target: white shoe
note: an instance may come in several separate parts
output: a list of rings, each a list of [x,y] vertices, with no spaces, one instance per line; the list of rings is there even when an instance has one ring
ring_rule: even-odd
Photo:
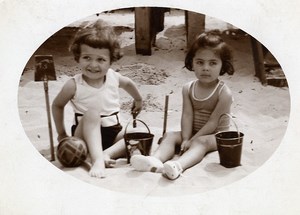
[[[130,162],[133,168],[138,171],[145,172],[151,172],[162,173],[163,169],[163,164],[160,160],[156,158],[151,156],[137,155],[133,155],[130,160]]]
[[[168,178],[172,180],[176,179],[182,174],[183,170],[179,162],[175,161],[168,161],[164,163],[164,172],[167,177]]]

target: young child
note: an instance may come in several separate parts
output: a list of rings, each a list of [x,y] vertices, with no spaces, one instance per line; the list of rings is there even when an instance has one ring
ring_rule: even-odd
[[[185,60],[185,67],[194,72],[197,79],[184,85],[182,90],[183,104],[181,122],[181,132],[170,132],[165,134],[161,143],[152,156],[148,156],[136,155],[131,158],[131,164],[136,170],[141,171],[162,172],[168,178],[172,180],[178,178],[183,171],[192,166],[200,162],[207,153],[217,149],[216,145],[215,134],[218,131],[229,129],[229,119],[223,116],[219,122],[220,116],[225,113],[229,113],[233,99],[231,91],[223,81],[219,80],[219,76],[227,73],[231,75],[235,72],[231,63],[232,57],[231,52],[228,46],[222,39],[217,31],[210,31],[199,36],[188,51]],[[176,160],[171,160],[175,154],[175,146],[180,145],[181,151],[181,156]]]
[[[120,109],[119,98],[119,88],[123,89],[134,98],[132,113],[138,115],[142,108],[142,98],[136,86],[132,80],[116,72],[110,68],[111,64],[122,57],[120,51],[120,46],[112,27],[100,20],[94,23],[78,31],[70,48],[81,69],[82,73],[76,75],[66,82],[62,89],[53,101],[52,110],[59,141],[68,136],[64,125],[64,108],[69,101],[72,105],[75,113],[75,123],[72,129],[73,135],[82,139],[86,142],[92,163],[92,166],[89,172],[91,176],[100,178],[105,177],[105,166],[109,167],[115,162],[112,158],[117,158],[125,153],[125,147],[123,142],[117,140],[122,137],[121,133],[122,127],[119,121],[119,113]]]

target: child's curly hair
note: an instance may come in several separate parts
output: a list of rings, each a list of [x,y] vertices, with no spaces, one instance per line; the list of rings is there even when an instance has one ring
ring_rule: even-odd
[[[196,52],[200,49],[204,49],[209,48],[214,50],[220,56],[222,63],[222,67],[220,72],[220,76],[226,73],[230,75],[234,74],[234,68],[232,64],[232,52],[230,48],[223,40],[220,35],[222,33],[218,30],[213,30],[211,31],[205,32],[199,35],[193,43],[189,49],[186,55],[185,62],[185,66],[188,70],[192,71],[193,69],[193,59],[194,57]]]
[[[113,28],[103,21],[99,19],[93,23],[79,30],[76,34],[72,43],[70,47],[70,51],[73,53],[75,61],[79,61],[80,56],[81,52],[81,45],[84,44],[94,48],[105,48],[109,49],[111,62],[117,61],[119,59],[124,55],[121,52],[120,44],[116,35]]]

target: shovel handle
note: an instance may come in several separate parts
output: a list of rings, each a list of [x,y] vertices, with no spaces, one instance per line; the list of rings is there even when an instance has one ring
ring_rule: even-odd
[[[55,161],[55,156],[54,147],[53,138],[52,127],[51,120],[51,116],[50,111],[51,113],[49,101],[48,86],[47,76],[45,76],[44,85],[44,89],[46,105],[47,114],[48,124],[48,129],[50,141],[51,160],[51,161]]]
[[[164,114],[163,129],[163,135],[165,134],[167,125],[167,120],[168,110],[169,96],[170,95],[166,95],[165,98],[165,103]]]

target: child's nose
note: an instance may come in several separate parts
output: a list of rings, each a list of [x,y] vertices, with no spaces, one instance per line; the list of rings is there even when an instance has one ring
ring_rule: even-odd
[[[99,66],[99,63],[95,60],[93,60],[90,62],[90,66],[94,68]]]
[[[203,68],[203,70],[208,70],[209,68],[209,64],[208,63],[204,63]]]

